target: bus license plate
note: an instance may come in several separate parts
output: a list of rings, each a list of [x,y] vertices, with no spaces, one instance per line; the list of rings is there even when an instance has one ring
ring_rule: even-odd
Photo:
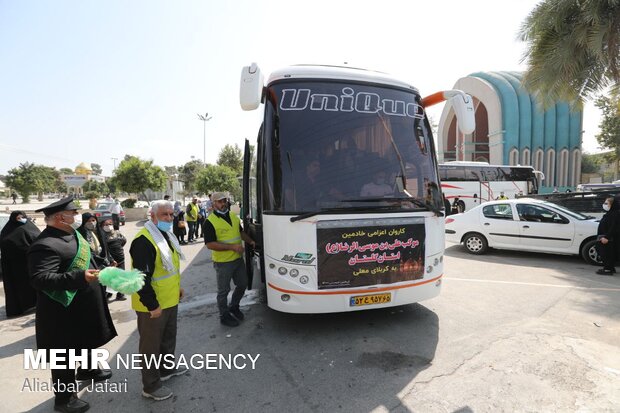
[[[384,294],[379,294],[358,296],[354,296],[350,297],[350,306],[355,306],[370,305],[387,303],[391,302],[391,293],[382,293]]]

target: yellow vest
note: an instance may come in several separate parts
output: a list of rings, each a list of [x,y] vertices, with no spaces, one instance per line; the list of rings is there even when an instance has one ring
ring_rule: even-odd
[[[197,221],[198,213],[198,206],[192,202],[192,203],[189,204],[192,212],[193,217],[190,216],[190,213],[186,213],[185,216],[186,221],[188,221],[192,222]]]
[[[172,258],[175,269],[171,272],[167,271],[162,263],[160,251],[151,235],[145,227],[139,231],[134,239],[144,235],[152,244],[156,251],[155,267],[151,281],[151,285],[154,289],[159,306],[163,309],[174,307],[179,303],[180,285],[180,261],[179,254],[172,248],[173,253]],[[150,311],[141,303],[138,293],[134,293],[131,298],[132,300],[132,307],[135,311],[142,312],[146,312]]]
[[[240,224],[240,219],[236,214],[229,212],[232,224],[232,227],[225,219],[217,217],[217,213],[213,213],[209,215],[208,220],[213,226],[215,230],[217,242],[228,244],[241,244],[241,237],[239,228]],[[215,262],[230,262],[242,257],[241,254],[231,250],[221,251],[212,250],[212,260]]]

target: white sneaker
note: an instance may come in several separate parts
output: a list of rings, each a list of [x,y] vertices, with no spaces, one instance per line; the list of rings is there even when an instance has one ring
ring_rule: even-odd
[[[161,375],[160,380],[163,381],[161,382],[166,381],[175,376],[179,376],[184,374],[189,371],[189,369],[184,367],[178,367],[178,368],[165,374],[166,375]]]
[[[157,401],[159,401],[167,399],[173,396],[173,391],[166,387],[167,386],[163,386],[158,389],[151,392],[150,393],[143,390],[142,395],[147,398],[151,398]]]

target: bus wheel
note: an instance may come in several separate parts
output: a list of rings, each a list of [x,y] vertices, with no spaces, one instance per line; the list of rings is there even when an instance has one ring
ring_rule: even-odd
[[[485,253],[488,249],[488,243],[485,237],[478,233],[468,233],[464,238],[463,242],[468,252],[472,254],[480,255]]]
[[[582,245],[581,254],[582,258],[588,263],[592,265],[601,265],[602,261],[600,257],[596,248],[597,240],[591,240],[586,242]]]

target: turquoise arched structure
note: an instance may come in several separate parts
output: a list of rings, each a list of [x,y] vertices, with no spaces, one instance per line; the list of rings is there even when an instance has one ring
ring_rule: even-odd
[[[497,94],[501,107],[502,142],[501,159],[492,160],[493,163],[509,164],[511,151],[517,148],[519,155],[519,163],[528,162],[549,175],[545,182],[548,190],[560,183],[567,183],[566,187],[574,186],[578,181],[579,176],[574,176],[581,162],[580,157],[582,121],[582,111],[572,111],[568,103],[559,101],[545,110],[522,85],[523,73],[512,71],[495,71],[493,72],[475,72],[468,77],[478,78],[489,84]],[[537,157],[534,165],[535,155],[542,150],[544,154],[543,158]],[[530,157],[524,159],[524,149],[529,149]],[[476,91],[464,90],[475,98]],[[565,149],[569,152],[568,160]]]

